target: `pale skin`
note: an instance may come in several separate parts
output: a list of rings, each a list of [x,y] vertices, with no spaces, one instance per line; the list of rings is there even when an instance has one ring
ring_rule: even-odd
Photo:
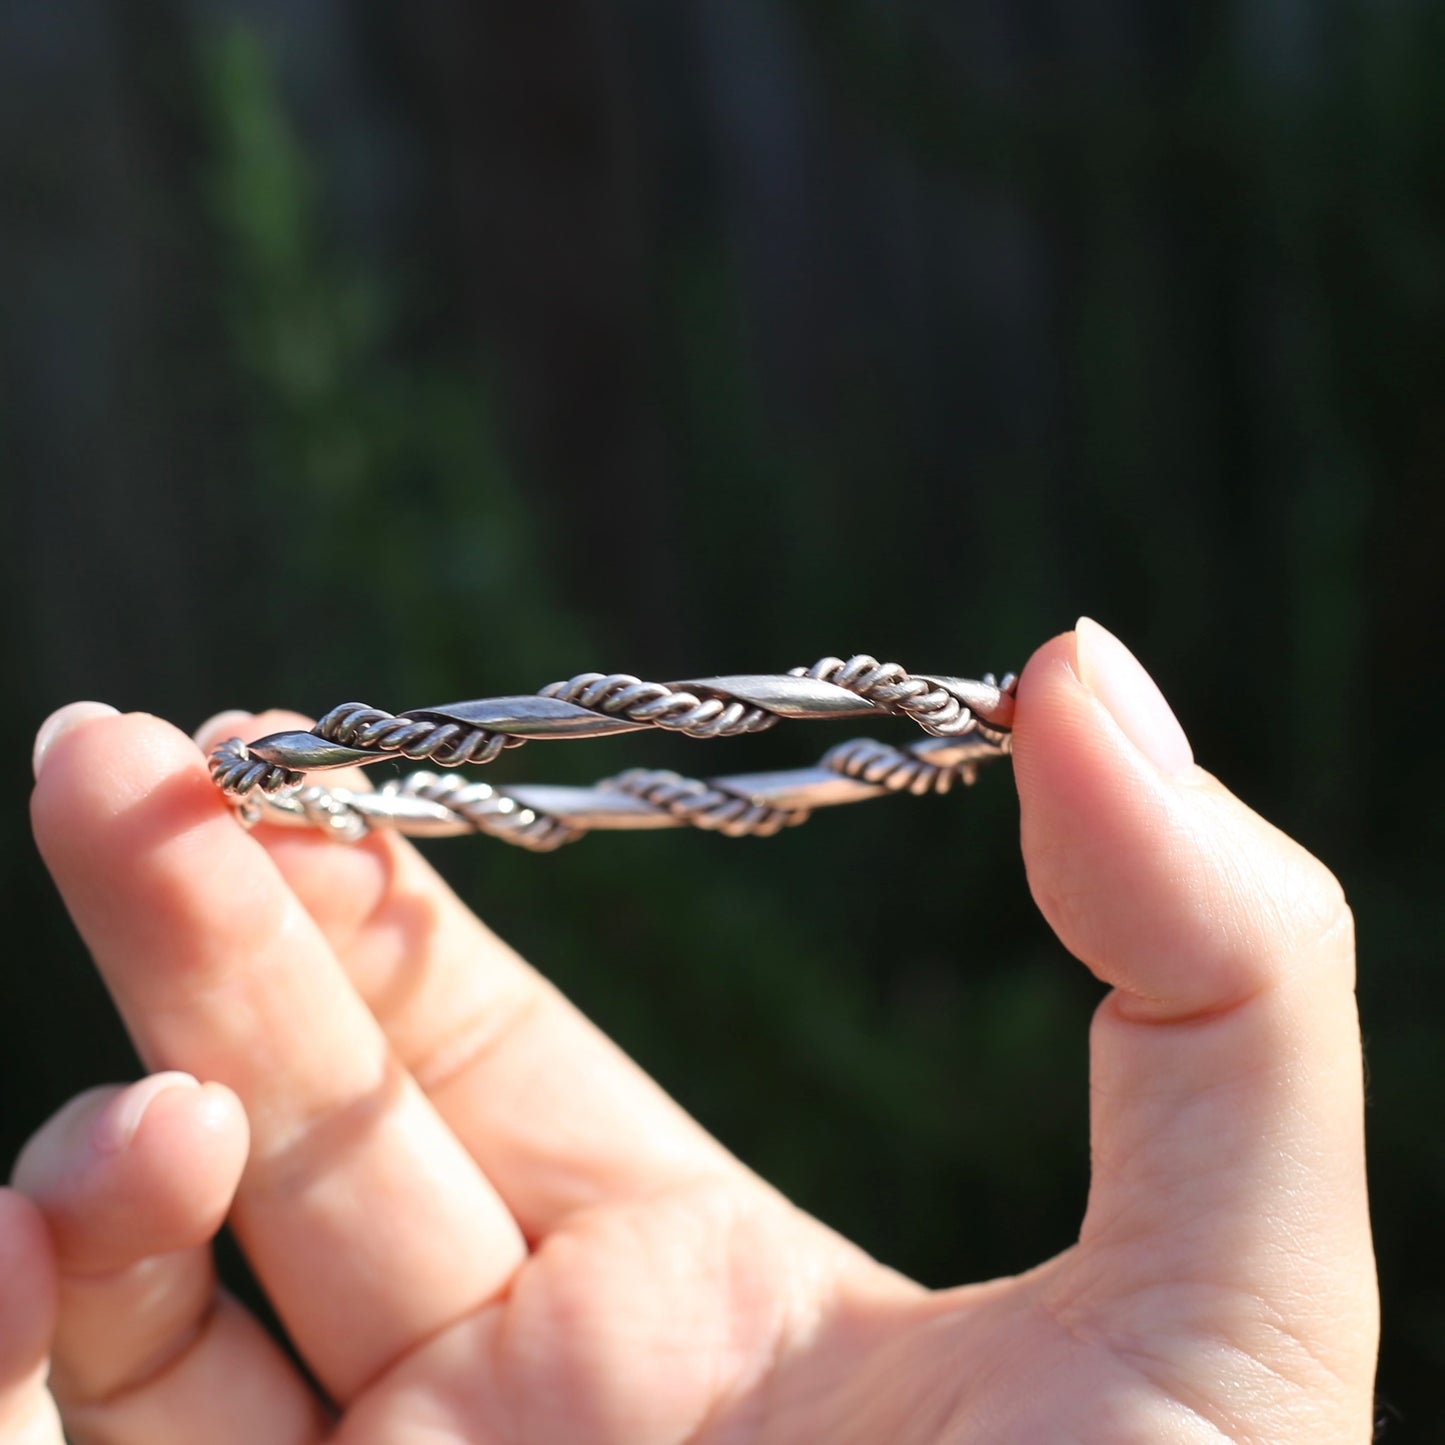
[[[935,1442],[1363,1445],[1369,1438],[1378,1319],[1364,1171],[1361,1064],[1350,915],[1331,873],[1197,767],[1166,703],[1112,636],[1084,622],[1035,654],[1019,687],[1015,755],[1024,860],[1035,899],[1067,948],[1112,988],[1091,1029],[1092,1186],[1077,1245],[1024,1275],[934,1293],[904,1279],[793,1207],[734,1158],[469,913],[405,842],[378,836],[353,849],[275,828],[243,833],[214,790],[194,742],[158,719],[78,705],[44,735],[33,813],[40,848],[151,1075],[81,1095],[39,1130],[0,1197],[0,1443],[60,1445],[63,1425],[75,1445],[524,1445],[931,1445]],[[303,1378],[253,1319],[217,1292],[209,1242],[227,1217],[321,1392]],[[227,729],[257,735],[290,722],[273,714]]]

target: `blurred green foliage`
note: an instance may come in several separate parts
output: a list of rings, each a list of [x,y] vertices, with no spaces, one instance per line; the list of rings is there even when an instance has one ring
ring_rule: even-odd
[[[483,628],[496,675],[519,675],[540,652],[577,650],[581,627],[529,584],[540,571],[531,522],[507,471],[481,378],[463,361],[418,366],[397,355],[393,339],[406,298],[325,237],[318,213],[318,184],[282,106],[273,65],[254,32],[237,27],[208,47],[203,71],[213,142],[208,189],[224,265],[223,292],[229,340],[247,387],[257,507],[280,524],[285,586],[266,588],[257,601],[275,609],[274,624],[284,636],[297,612],[325,608],[363,577],[372,599],[365,627],[342,633],[350,652],[332,663],[362,673],[379,650],[388,653],[388,677],[405,695],[420,695],[470,671]],[[281,676],[284,692],[300,693],[301,675]]]

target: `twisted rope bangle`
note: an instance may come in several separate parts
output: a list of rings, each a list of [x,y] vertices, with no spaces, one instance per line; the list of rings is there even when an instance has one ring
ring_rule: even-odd
[[[646,682],[627,674],[584,673],[527,695],[475,700],[393,714],[358,703],[341,704],[308,730],[278,733],[247,743],[232,737],[210,753],[210,773],[247,825],[263,820],[323,828],[336,837],[353,842],[379,826],[422,837],[482,832],[536,851],[549,851],[592,830],[693,826],[733,836],[767,836],[806,820],[813,809],[899,792],[923,795],[973,783],[979,763],[1009,753],[1016,677],[972,679],[908,673],[900,666],[860,654],[847,660],[831,657],[784,674],[732,675],[669,683]],[[843,719],[880,715],[909,716],[928,736],[904,748],[862,738],[831,749],[815,767],[702,780],[660,770],[633,769],[588,787],[523,784],[501,787],[421,770],[372,790],[307,784],[305,773],[404,757],[446,768],[487,763],[533,739],[595,737],[656,727],[704,739],[765,731],[785,719]]]

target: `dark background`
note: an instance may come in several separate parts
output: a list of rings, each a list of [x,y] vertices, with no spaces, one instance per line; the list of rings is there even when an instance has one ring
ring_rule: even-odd
[[[1200,7],[1127,0],[759,0],[291,5],[283,0],[0,1],[0,459],[4,480],[4,881],[15,938],[0,969],[0,1163],[72,1091],[132,1072],[135,1061],[30,847],[24,814],[31,731],[52,706],[85,696],[195,724],[222,706],[324,708],[353,696],[390,708],[531,689],[587,668],[662,677],[777,669],[863,649],[923,671],[1004,670],[1086,610],[1124,636],[1161,680],[1207,766],[1337,869],[1360,918],[1374,1202],[1386,1316],[1381,1389],[1391,1440],[1445,1435],[1442,1091],[1438,762],[1445,428],[1445,6],[1268,0]],[[889,1262],[937,1285],[1024,1268],[1071,1241],[1086,1191],[1085,1026],[1099,990],[1036,919],[1018,862],[1010,780],[1000,768],[964,797],[844,809],[771,841],[619,834],[537,858],[482,839],[430,849],[463,893],[759,1171]],[[804,763],[841,735],[785,727],[753,741],[618,740],[503,758],[497,777],[583,780],[641,762],[720,772]]]

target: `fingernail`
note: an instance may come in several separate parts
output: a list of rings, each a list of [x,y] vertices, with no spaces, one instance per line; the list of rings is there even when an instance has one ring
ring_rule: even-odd
[[[50,715],[38,730],[33,748],[32,761],[33,773],[38,781],[45,756],[60,736],[70,728],[81,722],[94,718],[118,715],[116,709],[104,703],[89,701],[80,701],[65,706]]]
[[[196,1077],[181,1071],[166,1071],[148,1077],[121,1091],[101,1111],[94,1121],[91,1137],[94,1148],[101,1153],[117,1153],[126,1148],[135,1135],[149,1106],[161,1094],[173,1088],[199,1089],[200,1085]]]
[[[251,719],[254,715],[246,710],[238,709],[227,709],[217,713],[201,724],[193,733],[193,739],[203,750],[237,732],[245,722]]]
[[[1191,746],[1176,717],[1157,685],[1124,644],[1098,623],[1088,618],[1080,618],[1075,629],[1077,662],[1080,678],[1105,708],[1131,743],[1166,777],[1176,777],[1192,769],[1194,760]]]

